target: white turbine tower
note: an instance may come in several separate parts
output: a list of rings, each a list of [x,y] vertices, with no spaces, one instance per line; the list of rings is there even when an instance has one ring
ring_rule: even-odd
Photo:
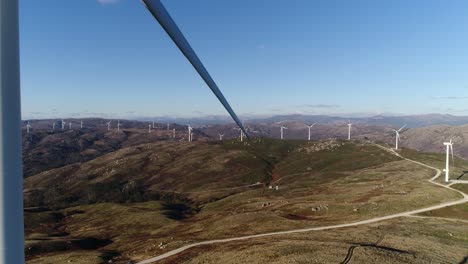
[[[72,122],[70,120],[69,125],[69,130],[73,129],[72,128]]]
[[[83,124],[84,124],[82,119],[80,123],[80,128],[83,129]]]
[[[120,120],[118,120],[117,129],[117,131],[120,131],[121,123],[120,125]]]
[[[155,127],[155,122],[153,120],[152,125],[153,130]]]
[[[446,168],[444,169],[445,175],[445,182],[449,182],[449,153],[451,153],[452,157],[452,162],[454,161],[453,146],[452,140],[448,141],[450,142],[446,142],[442,143],[446,146]]]
[[[189,124],[188,129],[188,142],[192,142],[192,128]]]
[[[150,123],[148,126],[148,133],[151,133],[151,129],[152,127]]]
[[[314,125],[318,124],[316,123],[313,124],[309,126],[310,125],[306,125],[308,128],[308,139],[310,142],[311,138],[311,129]]]
[[[401,129],[396,130],[392,129],[396,134],[395,149],[396,150],[400,149],[398,147],[398,146],[400,139],[400,134],[401,130],[405,128],[406,127],[406,123],[405,125],[400,128]]]
[[[176,131],[174,127],[173,129],[173,137],[174,139],[176,135]]]
[[[284,129],[289,129],[287,127],[281,126],[281,130],[280,128],[281,134],[281,140],[283,140],[284,136]]]
[[[218,132],[219,138],[219,140],[223,140],[223,138],[224,134],[219,134]]]
[[[56,126],[55,120],[52,124],[52,130],[55,131],[55,124]]]
[[[61,127],[63,131],[65,129],[65,125],[66,123],[62,118],[61,123]]]
[[[171,124],[167,123],[167,131],[171,130],[170,129],[170,125]]]
[[[110,131],[111,125],[111,121],[107,122],[107,131]]]
[[[352,124],[349,120],[348,127],[348,140],[351,140],[351,130]]]
[[[31,133],[30,132],[30,130],[31,126],[29,121],[28,121],[26,126],[27,134]]]

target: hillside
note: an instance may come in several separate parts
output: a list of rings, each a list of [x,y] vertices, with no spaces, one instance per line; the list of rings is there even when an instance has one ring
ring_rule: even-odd
[[[157,142],[128,147],[101,156],[90,161],[49,170],[25,179],[26,205],[42,207],[30,208],[26,215],[26,230],[28,263],[72,262],[77,263],[104,263],[111,259],[115,263],[125,263],[129,260],[141,260],[196,241],[348,222],[401,211],[449,200],[457,199],[457,195],[424,181],[433,176],[433,171],[398,158],[379,148],[359,141],[353,142],[330,140],[312,142],[288,140],[255,139],[244,143],[231,140],[211,142]],[[443,160],[443,155],[434,157]]]
[[[176,141],[186,139],[186,128],[178,125],[172,125],[176,130],[176,138],[172,139],[172,132],[165,129],[153,129],[151,133],[148,133],[148,128],[142,129],[122,129],[118,132],[115,128],[110,131],[106,129],[94,128],[55,130],[55,131],[37,128],[29,134],[23,131],[23,165],[24,177],[28,177],[53,168],[57,168],[71,164],[88,161],[119,149],[140,144],[161,141]],[[194,140],[206,140],[206,136],[197,130],[194,130]],[[31,124],[38,127],[35,122]]]

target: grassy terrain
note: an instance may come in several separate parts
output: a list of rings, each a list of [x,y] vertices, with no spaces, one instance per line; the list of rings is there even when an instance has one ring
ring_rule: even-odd
[[[427,153],[421,152],[414,150],[408,149],[404,149],[401,151],[401,155],[410,159],[416,160],[426,164],[428,164],[441,170],[445,169],[446,163],[446,155],[438,153]],[[468,161],[459,157],[455,157],[453,162],[450,156],[451,163],[450,166],[450,176],[449,174],[450,179],[457,179],[462,175],[464,171],[468,170]],[[439,182],[443,180],[445,174],[442,172],[443,175],[439,178]],[[465,175],[462,179],[466,179]]]
[[[339,229],[331,231],[320,231],[240,241],[194,248],[159,263],[217,263],[221,259],[227,264],[243,263],[343,263],[352,248],[353,250],[348,263],[464,263],[468,254],[468,224],[448,225],[446,221],[434,219],[399,218],[389,221],[363,226]]]
[[[357,142],[331,141],[314,142],[260,139],[249,142],[228,141],[190,144],[186,143],[161,142],[122,149],[87,162],[45,172],[26,179],[25,186],[29,189],[52,189],[50,185],[54,186],[62,204],[70,204],[51,212],[40,212],[27,215],[27,236],[34,247],[39,248],[30,255],[30,263],[48,263],[36,261],[58,258],[72,258],[69,248],[62,249],[54,239],[55,254],[48,248],[41,253],[39,234],[48,235],[60,234],[79,246],[85,241],[96,241],[94,248],[88,249],[97,257],[107,252],[115,254],[114,261],[140,260],[197,241],[349,222],[420,208],[459,198],[459,194],[431,184],[426,180],[434,176],[435,171],[399,158],[372,145]],[[287,255],[288,248],[282,248],[281,254],[262,255],[268,259]],[[265,182],[266,186],[234,188],[258,182]],[[160,196],[166,192],[179,196],[168,199]],[[66,199],[70,193],[78,197],[74,202]],[[278,185],[279,190],[267,188],[269,184]],[[310,247],[305,241],[299,248]],[[203,263],[205,259],[198,259],[195,263]],[[321,248],[320,242],[311,247]],[[53,194],[45,192],[45,196],[50,198]],[[63,182],[62,186],[56,186],[56,182]],[[147,195],[152,192],[160,195],[156,196]]]

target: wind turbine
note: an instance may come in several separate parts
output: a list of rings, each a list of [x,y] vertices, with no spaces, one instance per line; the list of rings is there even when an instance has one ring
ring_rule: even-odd
[[[281,140],[283,140],[284,130],[285,129],[289,129],[287,127],[281,126],[280,130],[281,132]]]
[[[69,130],[73,129],[72,128],[72,122],[70,120],[69,125]]]
[[[171,130],[170,129],[170,125],[171,124],[167,123],[167,131]]]
[[[400,128],[401,129],[396,130],[392,129],[396,134],[395,149],[396,150],[400,149],[398,148],[398,144],[400,140],[400,134],[401,130],[405,128],[406,127],[406,123],[405,125]]]
[[[313,124],[309,126],[310,125],[306,125],[308,128],[308,139],[310,142],[311,138],[311,129],[314,125],[318,124],[316,123]]]
[[[26,126],[27,134],[31,133],[30,132],[30,130],[31,126],[29,121],[28,121]]]
[[[452,158],[452,162],[454,161],[453,146],[452,140],[448,141],[450,142],[446,142],[442,143],[446,146],[446,168],[444,169],[445,175],[445,182],[449,182],[449,151],[451,154]]]
[[[152,127],[150,123],[148,126],[148,133],[151,133],[151,129]]]
[[[348,140],[351,140],[351,130],[352,124],[349,120],[348,127]]]
[[[192,128],[189,124],[188,129],[188,142],[192,142]]]
[[[219,134],[218,132],[219,138],[219,140],[223,140],[223,138],[224,134]]]
[[[119,131],[120,131],[121,123],[120,125],[120,120],[118,120],[117,129]]]
[[[65,129],[65,125],[66,123],[62,118],[61,123],[61,127],[63,131]]]
[[[173,137],[174,139],[176,135],[176,131],[174,127],[173,129]]]
[[[56,126],[55,120],[52,124],[52,128],[54,132],[55,130],[55,124]]]
[[[83,129],[83,124],[84,124],[82,119],[80,123],[80,128]]]
[[[142,1],[148,10],[159,23],[166,32],[195,69],[224,107],[244,133],[249,138],[246,130],[214,81],[182,33],[160,0],[142,0]]]
[[[110,131],[111,125],[111,121],[107,122],[107,131]]]

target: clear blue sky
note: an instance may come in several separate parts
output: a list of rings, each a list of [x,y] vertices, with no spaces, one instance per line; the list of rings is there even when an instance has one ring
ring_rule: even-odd
[[[231,1],[209,0],[162,0],[237,113],[241,115],[259,115],[301,113],[306,114],[369,114],[390,113],[401,114],[446,113],[468,116],[468,1],[395,1],[241,0]],[[22,99],[23,118],[85,116],[109,116],[116,117],[149,116],[196,116],[225,114],[224,109],[158,24],[138,0],[21,0],[20,4]]]

